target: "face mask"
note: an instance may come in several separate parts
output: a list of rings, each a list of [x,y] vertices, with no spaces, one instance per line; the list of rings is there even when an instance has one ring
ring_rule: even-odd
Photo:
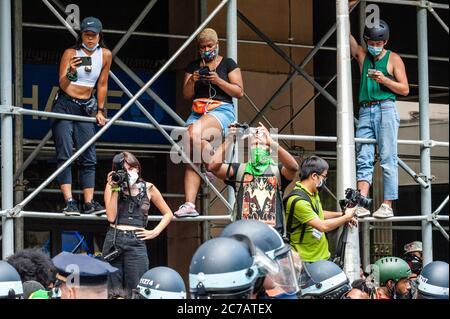
[[[254,176],[259,176],[263,175],[269,166],[273,161],[270,155],[270,151],[260,147],[254,147],[251,151],[250,157],[250,161],[247,163],[245,172],[250,174]]]
[[[317,191],[321,191],[324,187],[326,184],[326,180],[325,178],[321,178],[321,180],[319,184],[319,185],[316,186],[317,190]],[[320,179],[320,174],[319,177]]]
[[[139,177],[138,173],[134,170],[128,172],[130,186],[134,185],[138,179]]]
[[[210,51],[205,51],[201,53],[201,57],[206,61],[208,62],[211,61],[217,57],[219,52],[219,45],[216,45],[216,48]]]
[[[383,47],[380,47],[368,46],[368,50],[371,55],[376,56],[380,55],[382,53],[383,49]]]
[[[83,48],[91,52],[94,52],[99,46],[98,42],[93,48],[89,48],[86,44],[82,43]]]

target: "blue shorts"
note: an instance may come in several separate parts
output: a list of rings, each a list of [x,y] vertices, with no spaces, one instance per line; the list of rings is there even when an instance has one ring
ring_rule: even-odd
[[[230,124],[236,121],[236,116],[235,112],[234,105],[229,103],[224,103],[219,107],[214,109],[206,113],[205,114],[212,116],[216,118],[221,125],[223,137],[227,135],[228,128]],[[197,112],[191,112],[186,122],[186,127],[192,124],[201,118],[204,114],[196,113]]]

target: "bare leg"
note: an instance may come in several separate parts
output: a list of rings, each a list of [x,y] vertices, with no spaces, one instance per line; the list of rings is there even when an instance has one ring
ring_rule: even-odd
[[[361,195],[362,195],[366,197],[368,196],[370,188],[370,184],[366,181],[358,181],[357,183],[357,187],[359,191],[360,189]]]
[[[71,188],[72,190],[71,184],[63,184],[59,186],[63,194],[65,201],[72,199],[72,193]]]
[[[390,200],[385,200],[382,202],[392,208],[392,202],[394,201]]]
[[[85,188],[84,190],[83,188],[84,202],[86,203],[90,203],[93,199],[94,192],[94,188]]]
[[[194,161],[195,164],[199,158],[203,162],[204,160],[202,154],[205,153],[205,148],[209,153],[212,148],[208,141],[211,137],[211,130],[215,130],[220,133],[222,129],[217,119],[209,115],[205,115],[189,127],[189,131],[191,142]],[[186,201],[195,204],[197,193],[201,183],[201,179],[188,163],[187,163],[184,180],[185,192]]]
[[[184,180],[185,194],[186,202],[189,202],[195,205],[197,193],[201,183],[201,179],[200,177],[193,169],[189,164],[186,164],[186,167]]]

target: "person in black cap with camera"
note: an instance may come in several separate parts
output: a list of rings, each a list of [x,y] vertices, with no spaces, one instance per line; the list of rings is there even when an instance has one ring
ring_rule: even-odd
[[[145,240],[155,239],[168,225],[174,215],[155,185],[143,180],[141,176],[142,172],[140,163],[134,155],[128,152],[121,152],[114,157],[112,171],[108,175],[104,196],[105,200],[107,219],[110,224],[102,250],[103,258],[119,269],[119,271],[110,275],[109,285],[110,289],[124,289],[130,298],[132,292],[137,286],[141,277],[149,268],[149,262]],[[161,213],[163,217],[156,227],[150,230],[146,229],[149,212],[151,201]]]
[[[62,252],[53,258],[52,260],[57,270],[57,280],[56,287],[51,291],[52,298],[71,299],[107,299],[108,294],[107,281],[109,274],[117,272],[118,269],[112,266],[108,263],[83,254],[74,254],[67,252]]]
[[[398,199],[398,167],[397,140],[400,121],[396,106],[397,95],[407,96],[409,92],[409,86],[404,63],[399,55],[386,48],[390,35],[389,25],[383,20],[375,19],[374,25],[366,25],[364,32],[364,39],[367,45],[367,51],[358,43],[353,36],[350,36],[350,46],[352,55],[358,63],[361,73],[361,80],[359,94],[359,102],[360,106],[358,127],[356,133],[356,138],[368,138],[377,140],[380,162],[383,172],[384,201],[380,207],[373,213],[373,217],[380,218],[387,218],[393,216],[392,202]],[[357,160],[356,158],[358,188],[363,196],[368,196],[373,176],[375,144],[356,144],[357,150]],[[363,217],[370,215],[370,211],[360,206],[357,210],[357,217]],[[357,1],[351,1],[350,6],[354,5]]]
[[[72,48],[66,49],[61,59],[59,71],[59,84],[60,88],[53,104],[52,112],[81,116],[91,116],[95,117],[99,126],[103,126],[106,122],[105,106],[108,84],[108,76],[112,60],[112,52],[105,47],[103,40],[102,24],[98,18],[88,17],[82,21],[80,31],[76,43]],[[95,123],[59,119],[53,121],[52,130],[56,150],[57,166],[62,166],[73,154],[73,148],[78,149],[87,143],[95,134]],[[95,145],[91,145],[78,159],[80,182],[84,197],[83,213],[90,214],[105,210],[100,204],[93,200],[95,181],[96,152]],[[58,175],[57,179],[66,203],[62,211],[65,215],[80,215],[80,210],[77,201],[72,198],[72,181],[71,166],[69,166]],[[93,94],[95,88],[97,99]]]

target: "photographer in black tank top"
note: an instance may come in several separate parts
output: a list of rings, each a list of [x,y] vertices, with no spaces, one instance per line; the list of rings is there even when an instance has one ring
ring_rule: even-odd
[[[109,276],[109,291],[124,290],[130,298],[132,290],[136,288],[140,278],[149,268],[149,260],[145,241],[155,238],[165,229],[172,219],[173,214],[157,188],[152,184],[143,180],[141,176],[141,165],[135,156],[127,151],[114,156],[112,170],[108,175],[105,191],[105,201],[107,218],[110,224],[103,247],[102,257],[120,270]],[[146,230],[149,209],[152,202],[164,216],[155,229]]]

